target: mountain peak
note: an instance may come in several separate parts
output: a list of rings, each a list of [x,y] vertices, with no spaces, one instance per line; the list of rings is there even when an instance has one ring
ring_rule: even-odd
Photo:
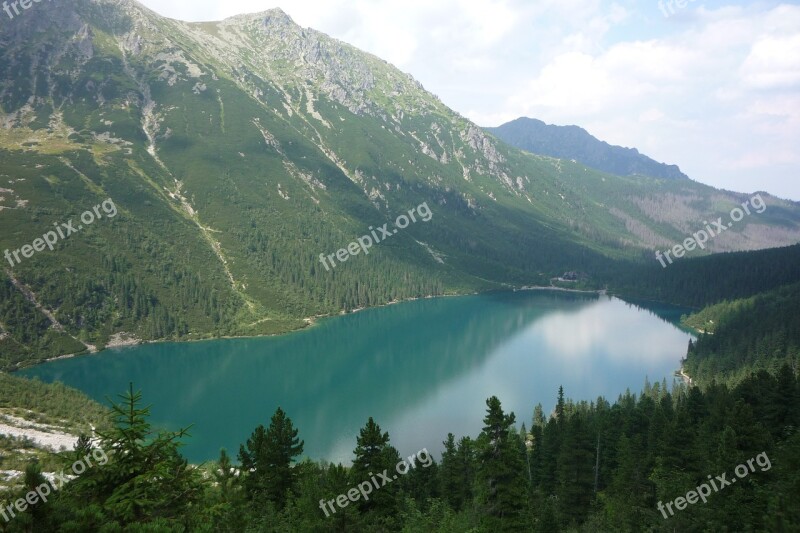
[[[576,125],[564,126],[549,125],[538,119],[521,117],[496,128],[485,129],[507,143],[532,153],[563,159],[575,159],[583,164],[601,171],[622,176],[643,175],[664,179],[689,179],[676,165],[669,165],[658,162],[642,154],[635,148],[628,148],[611,145],[594,137],[584,129]]]
[[[241,14],[226,18],[223,22],[239,22],[260,21],[265,26],[277,25],[280,26],[298,26],[296,22],[284,11],[281,8],[277,7],[263,11],[245,14]]]

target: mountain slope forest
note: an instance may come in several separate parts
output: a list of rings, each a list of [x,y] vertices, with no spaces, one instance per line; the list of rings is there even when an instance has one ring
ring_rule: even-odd
[[[0,275],[0,364],[6,369],[125,342],[279,333],[303,327],[316,317],[409,298],[551,283],[550,279],[567,271],[584,272],[592,287],[615,286],[612,274],[653,264],[653,249],[666,249],[748,199],[749,195],[719,191],[692,181],[606,174],[578,163],[530,153],[505,145],[450,109],[412,78],[379,59],[313,30],[299,27],[279,9],[200,24],[163,18],[131,0],[77,0],[0,26],[0,252],[23,251],[18,261],[5,257]],[[795,244],[800,237],[800,207],[763,193],[767,209],[744,220],[710,242],[706,252],[753,250]],[[328,270],[319,260],[422,204],[431,209],[432,219],[413,223],[363,254]],[[74,222],[76,230],[49,247],[26,254],[48,232]],[[82,225],[81,217],[107,201],[117,212]]]
[[[695,378],[704,382],[737,383],[743,380],[752,372],[763,371],[774,373],[783,365],[796,369],[800,363],[800,284],[794,283],[747,298],[724,300],[684,319],[684,323],[700,332],[698,340],[690,345],[685,366],[688,373]]]

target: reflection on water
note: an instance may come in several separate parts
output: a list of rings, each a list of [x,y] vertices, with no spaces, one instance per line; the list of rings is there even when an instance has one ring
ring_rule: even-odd
[[[654,315],[616,299],[582,294],[535,291],[420,300],[326,320],[312,329],[279,337],[149,345],[108,351],[100,355],[53,362],[22,372],[49,381],[60,380],[101,401],[127,389],[130,380],[143,391],[146,402],[152,404],[153,423],[171,429],[193,423],[192,437],[183,451],[194,462],[217,458],[221,446],[234,454],[258,424],[267,424],[276,407],[281,406],[299,427],[308,457],[350,462],[358,431],[371,415],[390,433],[394,445],[406,456],[424,447],[437,452],[447,433],[475,436],[481,429],[486,397],[497,394],[506,409],[516,411],[519,422],[529,422],[533,406],[540,401],[548,412],[553,406],[559,384],[570,398],[591,400],[603,394],[613,400],[628,387],[638,392],[646,376],[655,381],[672,375],[685,351],[689,335]]]

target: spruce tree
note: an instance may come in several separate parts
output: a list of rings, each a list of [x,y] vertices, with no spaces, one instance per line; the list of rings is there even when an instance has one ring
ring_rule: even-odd
[[[464,507],[470,506],[474,503],[475,493],[474,489],[476,482],[477,464],[476,449],[475,442],[469,437],[462,437],[458,443],[457,454],[457,464],[461,473],[460,478],[461,482],[460,493],[460,499],[463,503]]]
[[[462,509],[464,504],[463,493],[463,473],[457,453],[457,448],[454,435],[450,432],[443,443],[444,447],[441,458],[440,476],[441,492],[444,500],[449,504],[451,508],[458,511]]]
[[[298,430],[294,428],[291,420],[279,406],[271,420],[269,428],[265,429],[262,425],[258,426],[247,442],[246,447],[241,445],[239,456],[245,476],[245,486],[249,499],[264,499],[273,503],[281,510],[285,504],[288,493],[294,486],[296,478],[292,465],[295,458],[302,454],[304,447],[304,442],[298,438]]]
[[[202,482],[198,471],[179,454],[180,440],[188,435],[187,429],[171,432],[154,433],[148,420],[150,412],[149,407],[139,407],[143,398],[140,392],[134,392],[132,384],[120,403],[111,403],[114,425],[109,431],[97,431],[100,438],[98,447],[106,457],[105,462],[99,453],[92,456],[92,465],[83,473],[64,487],[59,496],[60,506],[59,530],[72,531],[93,531],[102,523],[111,530],[113,525],[121,530],[132,524],[158,523],[161,528],[177,529],[186,528],[193,519],[191,511],[202,498]]]
[[[454,434],[448,434],[447,440],[443,442],[445,448],[443,452],[439,469],[440,490],[442,499],[447,502],[453,510],[460,511],[471,509],[473,502],[473,489],[475,482],[476,461],[475,457],[474,442],[468,437],[462,437],[456,444]]]
[[[556,493],[558,497],[559,509],[565,525],[574,525],[579,523],[585,518],[593,493],[595,449],[582,415],[574,412],[564,423],[564,431],[563,438],[557,459],[557,473],[558,483]]]
[[[351,471],[351,483],[353,487],[368,481],[373,482],[373,492],[369,496],[369,500],[360,499],[357,504],[362,513],[372,513],[377,519],[392,517],[396,515],[398,508],[397,491],[398,485],[396,481],[397,477],[396,467],[400,460],[400,456],[396,449],[389,444],[390,439],[388,432],[383,432],[378,424],[370,417],[365,427],[361,429],[357,441],[357,446],[354,451],[355,457]],[[374,483],[379,484],[376,489]],[[387,482],[385,475],[389,478]]]
[[[503,411],[499,399],[493,396],[487,400],[487,414],[483,421],[485,425],[479,439],[479,474],[483,514],[488,528],[498,531],[520,531],[530,527],[527,510],[528,490],[528,481],[526,461],[516,432],[512,431],[516,419],[513,413],[506,415]]]

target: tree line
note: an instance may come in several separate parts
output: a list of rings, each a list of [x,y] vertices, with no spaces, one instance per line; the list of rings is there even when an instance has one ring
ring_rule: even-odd
[[[224,449],[216,463],[200,466],[190,465],[179,452],[188,430],[155,433],[148,422],[149,409],[141,406],[142,396],[131,389],[113,408],[113,423],[96,444],[109,454],[109,462],[89,469],[45,502],[39,502],[0,527],[0,531],[202,531],[305,532],[317,531],[486,532],[760,530],[787,530],[800,526],[800,509],[796,504],[800,481],[796,474],[800,461],[800,385],[797,373],[785,364],[777,373],[755,372],[734,387],[713,383],[705,388],[646,383],[641,394],[624,393],[613,404],[605,400],[572,402],[559,390],[555,410],[546,417],[541,405],[534,407],[532,419],[518,428],[515,413],[505,413],[497,396],[487,399],[483,430],[476,437],[448,435],[439,461],[426,468],[415,468],[370,496],[326,514],[321,503],[346,492],[381,471],[393,471],[401,457],[377,422],[370,418],[357,436],[352,466],[301,459],[305,443],[288,415],[278,407],[267,426],[258,426],[233,460]],[[773,466],[768,472],[757,472],[721,493],[665,519],[656,507],[659,501],[670,501],[707,480],[707,476],[727,471],[762,452],[768,454]],[[42,482],[41,468],[32,460],[25,473],[24,488],[6,498],[7,506]],[[90,442],[82,439],[81,449],[63,454],[66,463],[86,455]]]

